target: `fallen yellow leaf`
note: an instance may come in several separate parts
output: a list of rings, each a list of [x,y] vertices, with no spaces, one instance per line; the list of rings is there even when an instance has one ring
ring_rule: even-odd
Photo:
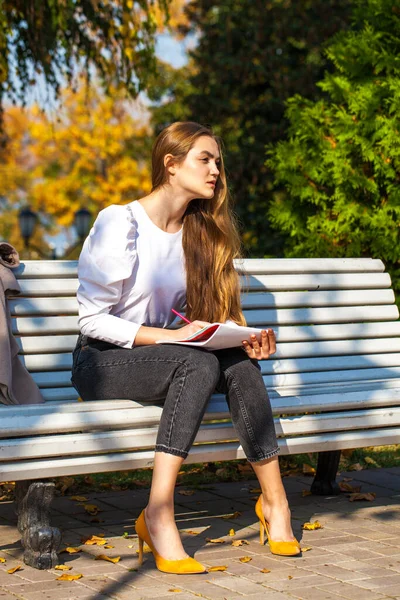
[[[107,545],[104,545],[104,549],[110,549],[114,548],[114,546],[109,544],[105,544]]]
[[[201,531],[187,530],[182,530],[186,533],[192,535],[198,535],[200,532]]]
[[[339,487],[341,491],[346,492],[356,493],[360,492],[361,488],[361,486],[352,486],[349,484],[345,482],[339,482]]]
[[[314,521],[313,523],[309,522],[304,523],[303,526],[303,530],[314,530],[319,529],[324,527],[318,522],[320,521]]]
[[[77,580],[83,577],[83,575],[81,574],[67,574],[65,573],[56,578],[56,580],[65,581],[72,581]]]
[[[56,565],[54,568],[57,570],[65,571],[73,569],[71,568],[73,567],[62,564],[63,565]]]
[[[88,498],[84,496],[80,496],[76,495],[78,496],[71,496],[68,498],[72,501],[83,502],[87,502],[88,500]]]
[[[8,570],[7,571],[8,574],[12,574],[16,572],[17,571],[22,570],[21,564],[17,566],[12,568]]]
[[[350,502],[357,501],[365,500],[367,501],[371,501],[375,500],[377,494],[373,493],[351,493],[349,497]]]
[[[246,556],[239,558],[239,561],[242,563],[246,563],[251,561],[252,559],[252,557]]]
[[[120,560],[120,556],[112,558],[113,557],[108,557],[107,555],[101,554],[102,555],[97,555],[95,558],[95,560],[103,560],[114,563],[114,564],[119,562]]]
[[[235,535],[235,531],[232,527],[229,531],[229,534],[227,534],[231,537],[233,537]]]
[[[6,559],[2,557],[0,557],[0,563],[5,563],[6,561]]]
[[[270,570],[265,568],[259,571],[262,573],[269,573],[272,571]]]
[[[82,551],[80,548],[68,547],[66,547],[66,548],[60,551],[60,553],[66,552],[70,554],[78,553]]]
[[[380,465],[372,458],[368,456],[367,455],[364,459],[365,462],[369,464],[373,465],[377,467],[380,467]]]
[[[245,544],[247,545],[250,543],[246,540],[233,540],[231,544],[232,546],[237,547],[241,546]]]
[[[206,538],[206,542],[211,543],[221,544],[225,543],[225,540],[221,539],[216,539]]]
[[[178,494],[185,496],[191,496],[195,494],[195,491],[193,490],[178,490]]]
[[[303,474],[308,475],[315,475],[316,471],[315,468],[305,463],[304,465],[303,463]]]
[[[303,491],[302,489],[302,497],[304,497],[312,495],[312,492],[309,490],[304,489]]]
[[[182,590],[178,588],[172,588],[167,591],[171,592],[178,593],[182,592]]]
[[[93,504],[85,504],[84,506],[84,510],[89,514],[93,516],[97,515],[101,510],[97,505]]]
[[[312,547],[301,547],[301,551],[304,552],[306,552],[312,550]]]
[[[81,540],[83,544],[88,545],[94,545],[103,546],[107,544],[107,540],[102,537],[94,535],[93,535],[89,538],[82,538]]]
[[[238,511],[235,511],[234,513],[227,515],[222,516],[221,518],[227,520],[235,519],[239,517],[242,513]]]
[[[60,489],[61,493],[64,494],[66,490],[70,487],[75,484],[75,479],[72,477],[64,477],[60,478],[57,484],[57,488]]]
[[[227,569],[227,566],[214,566],[212,567],[207,568],[208,573],[209,572],[224,571]]]
[[[361,463],[357,463],[350,465],[348,468],[348,470],[353,471],[358,471],[363,470],[363,467],[359,464]]]
[[[293,579],[293,576],[289,575],[288,578],[289,580]]]
[[[249,492],[252,493],[260,493],[262,492],[261,488],[250,488]]]

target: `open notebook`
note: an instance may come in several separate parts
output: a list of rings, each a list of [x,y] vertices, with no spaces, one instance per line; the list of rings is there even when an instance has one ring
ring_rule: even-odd
[[[260,340],[261,329],[240,326],[229,323],[225,324],[217,323],[212,323],[198,331],[194,334],[185,339],[177,341],[173,340],[160,340],[155,343],[160,344],[175,344],[201,347],[210,350],[215,350],[239,346],[242,345],[243,340],[250,340],[250,336],[255,333]]]

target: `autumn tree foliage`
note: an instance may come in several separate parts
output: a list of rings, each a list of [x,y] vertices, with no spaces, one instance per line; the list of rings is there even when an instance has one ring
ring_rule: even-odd
[[[0,158],[0,194],[3,199],[3,214],[0,220],[0,237],[22,248],[16,220],[17,209],[27,203],[41,215],[41,235],[44,228],[54,233],[62,227],[68,228],[73,222],[74,213],[83,206],[89,209],[94,215],[103,208],[111,204],[123,204],[146,194],[150,189],[149,157],[150,153],[151,134],[146,113],[140,106],[129,103],[115,91],[112,98],[94,87],[88,88],[84,85],[75,93],[67,89],[62,92],[61,107],[57,119],[51,119],[36,107],[23,111],[15,107],[5,113],[5,131],[9,141]]]
[[[46,83],[58,95],[62,81],[67,80],[69,87],[73,84],[76,73],[84,73],[88,76],[94,70],[107,91],[124,88],[134,98],[139,91],[147,87],[151,75],[156,69],[154,42],[157,26],[167,18],[170,0],[0,0],[0,109],[6,94],[15,103],[25,104],[27,87],[36,81],[38,74],[42,75]]]
[[[324,256],[369,256],[384,259],[394,278],[396,288],[400,287],[400,6],[390,0],[355,0],[353,22],[350,30],[337,34],[327,48],[327,55],[334,68],[318,84],[325,97],[317,101],[297,95],[288,101],[286,116],[289,122],[287,140],[276,144],[270,151],[267,165],[274,170],[277,185],[285,187],[286,193],[276,198],[270,211],[270,217],[275,227],[286,236],[286,256]]]

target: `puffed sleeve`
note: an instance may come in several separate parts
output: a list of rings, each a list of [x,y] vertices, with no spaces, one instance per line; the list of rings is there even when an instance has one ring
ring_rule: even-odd
[[[131,276],[136,260],[136,227],[126,206],[111,205],[100,212],[83,246],[79,261],[78,269],[79,285],[77,295],[79,306],[79,324],[81,332],[85,335],[112,343],[127,348],[131,348],[140,325],[119,317],[110,314],[112,307],[118,304],[122,293],[123,281]]]

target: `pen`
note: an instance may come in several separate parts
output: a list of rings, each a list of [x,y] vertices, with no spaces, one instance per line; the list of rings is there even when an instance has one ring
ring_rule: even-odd
[[[190,321],[185,317],[181,314],[172,308],[171,311],[176,315],[181,318],[185,322],[190,324],[192,322]]]

